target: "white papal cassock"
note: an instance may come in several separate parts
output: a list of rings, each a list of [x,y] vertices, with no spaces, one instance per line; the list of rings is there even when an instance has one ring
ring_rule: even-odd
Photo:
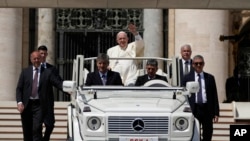
[[[130,43],[129,43],[127,47],[123,49],[118,45],[115,46],[108,49],[107,52],[110,58],[114,58],[123,57],[128,58],[139,57],[143,57],[144,53],[144,43],[142,38],[139,34],[135,36],[135,41]],[[114,59],[116,60],[110,59],[110,65],[109,65],[112,70],[120,73],[124,85],[134,84],[137,78],[136,74],[137,72],[137,61],[135,60],[120,60]]]

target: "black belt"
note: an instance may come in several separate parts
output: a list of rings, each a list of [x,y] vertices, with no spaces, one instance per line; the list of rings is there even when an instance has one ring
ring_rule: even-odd
[[[34,104],[40,103],[40,100],[38,99],[29,99],[29,103],[30,102]]]
[[[195,103],[195,107],[196,106],[200,108],[204,108],[207,107],[207,103]]]

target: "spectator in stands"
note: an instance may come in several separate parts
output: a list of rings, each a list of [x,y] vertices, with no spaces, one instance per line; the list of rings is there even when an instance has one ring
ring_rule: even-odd
[[[135,83],[135,86],[141,86],[145,84],[147,82],[151,80],[156,80],[154,79],[162,80],[166,82],[168,82],[166,77],[165,76],[161,76],[157,74],[156,73],[158,69],[158,63],[156,59],[149,59],[146,64],[146,66],[147,74],[138,77]]]
[[[96,85],[123,85],[122,82],[121,78],[119,73],[108,69],[109,63],[109,56],[106,54],[102,53],[100,54],[99,54],[96,61],[98,70],[94,72],[88,73],[85,85],[87,86]]]

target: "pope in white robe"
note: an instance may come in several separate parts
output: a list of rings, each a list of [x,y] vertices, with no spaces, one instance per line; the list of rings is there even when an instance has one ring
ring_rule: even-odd
[[[122,31],[121,31],[118,33],[116,38],[118,45],[115,46],[108,49],[107,52],[110,58],[117,58],[122,57],[127,58],[142,57],[144,54],[144,43],[142,38],[136,30],[136,29],[135,25],[131,24],[128,27],[129,31],[135,36],[135,41],[128,44],[128,37],[126,33]],[[136,73],[137,75],[137,62],[139,61],[133,60],[126,60],[110,59],[110,63],[109,67],[114,71],[119,72],[122,78],[123,84],[125,85],[134,84],[137,78]]]

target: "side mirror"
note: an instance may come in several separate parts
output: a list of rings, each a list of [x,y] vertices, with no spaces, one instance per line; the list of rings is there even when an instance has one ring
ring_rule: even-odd
[[[194,81],[191,81],[186,83],[186,87],[187,91],[191,94],[191,93],[195,93],[199,91],[199,83]]]
[[[63,81],[63,90],[64,92],[73,93],[76,89],[76,82],[74,81]]]

